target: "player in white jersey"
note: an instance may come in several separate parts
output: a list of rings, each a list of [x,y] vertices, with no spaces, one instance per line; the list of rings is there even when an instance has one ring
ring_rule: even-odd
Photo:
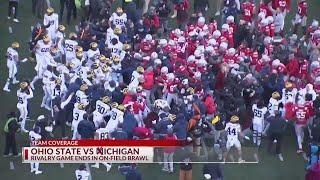
[[[51,101],[52,93],[52,89],[54,85],[53,76],[51,72],[47,70],[44,73],[42,80],[43,84],[43,88],[44,94],[41,105],[41,108],[43,108],[43,107],[50,111],[51,109]]]
[[[94,60],[98,60],[100,56],[100,50],[98,48],[98,44],[96,42],[92,42],[90,45],[90,49],[88,50],[86,54],[87,60],[86,66],[88,67],[92,67],[90,66],[96,61]]]
[[[60,77],[59,77],[55,79],[55,83],[52,88],[52,99],[54,99],[58,97],[62,98],[63,99],[67,92],[67,88],[65,84]]]
[[[43,72],[46,70],[47,66],[47,58],[51,56],[50,51],[52,44],[51,40],[50,40],[49,36],[45,35],[43,38],[43,40],[39,40],[36,45],[35,48],[36,64],[35,69],[37,73],[37,74],[33,79],[30,85],[34,90],[34,84],[37,80],[42,79],[43,75]]]
[[[124,13],[122,8],[120,7],[118,7],[116,11],[116,12],[113,13],[109,19],[109,26],[112,27],[114,26],[118,28],[122,28],[125,27],[127,21],[127,17],[126,13]]]
[[[79,170],[78,168],[75,172],[76,178],[78,180],[89,180],[90,174],[86,168],[84,164],[83,164],[81,166],[80,164]]]
[[[224,154],[224,162],[226,161],[229,150],[234,146],[237,148],[239,156],[239,162],[243,162],[242,157],[241,144],[238,137],[240,136],[238,135],[242,135],[241,132],[241,127],[239,123],[238,124],[239,118],[239,117],[234,115],[234,116],[231,117],[230,122],[227,123],[225,127],[225,130],[227,134],[227,140],[226,147],[227,151]]]
[[[279,105],[281,101],[279,100],[280,96],[279,92],[273,92],[272,95],[273,96],[269,99],[268,110],[270,116],[275,116],[275,111],[279,111]]]
[[[88,86],[87,84],[83,84],[79,87],[81,88],[76,92],[76,101],[77,103],[81,103],[87,105],[89,104],[88,96],[86,94],[87,89],[88,91]]]
[[[272,93],[272,97],[269,100],[268,107],[268,111],[269,117],[271,116],[275,116],[275,113],[278,112],[279,112],[279,104],[282,102],[278,99],[280,99],[280,93],[276,91]],[[269,130],[269,125],[270,125],[268,121],[265,121],[265,127],[262,133],[262,134],[266,136],[267,134],[268,128]]]
[[[95,137],[93,137],[97,140],[104,140],[108,139],[109,134],[108,133],[108,129],[106,128],[106,124],[104,121],[99,124],[99,128],[97,129],[95,133]],[[108,172],[109,172],[111,168],[111,164],[110,163],[102,162],[102,164],[106,167],[107,171]],[[90,167],[96,168],[99,168],[99,163],[95,163],[95,164]]]
[[[96,101],[96,107],[94,111],[93,112],[93,121],[95,125],[96,128],[98,128],[100,124],[100,123],[104,121],[104,117],[108,114],[111,109],[111,108],[108,104],[110,101],[110,97],[106,96],[105,96],[100,100]]]
[[[281,102],[283,103],[284,107],[284,116],[286,120],[289,120],[293,118],[294,117],[294,113],[292,112],[293,106],[294,105],[296,101],[297,89],[292,86],[294,85],[290,82],[286,82],[285,84],[285,88],[282,91],[282,98]]]
[[[253,143],[257,145],[259,147],[261,143],[262,134],[264,127],[264,121],[266,116],[268,112],[267,106],[266,108],[265,106],[264,108],[262,100],[261,102],[260,100],[257,104],[253,104],[252,108],[253,116]]]
[[[60,54],[59,55],[60,59],[62,54],[63,55],[65,54],[64,51],[63,45],[62,45],[64,41],[65,35],[65,26],[61,25],[59,25],[58,30],[56,34],[56,39],[55,46],[58,50]]]
[[[72,128],[73,133],[72,140],[80,139],[80,135],[78,133],[77,128],[80,121],[84,120],[84,115],[86,114],[85,107],[86,109],[86,105],[81,103],[76,103],[74,104],[73,115]]]
[[[109,44],[108,42],[108,48],[111,52],[111,55],[114,56],[120,56],[122,52],[123,47],[123,43],[120,42],[117,38],[113,38]]]
[[[113,103],[112,106],[112,108],[109,114],[110,116],[110,118],[107,124],[106,128],[107,128],[109,133],[110,133],[114,132],[117,128],[119,124],[119,123],[123,123],[123,119],[125,107],[122,105],[118,105],[117,103]]]
[[[29,132],[25,129],[25,123],[27,116],[28,112],[27,107],[28,103],[28,99],[32,98],[33,96],[33,92],[31,88],[29,87],[27,82],[21,82],[20,84],[20,88],[17,92],[17,99],[18,97],[17,107],[20,113],[20,115],[19,119],[21,122],[21,130],[25,132]]]
[[[297,94],[297,103],[300,104],[304,104],[306,102],[305,99],[305,98],[307,94],[311,94],[312,100],[313,101],[315,100],[317,95],[313,88],[313,85],[311,84],[307,84],[305,88],[299,90]]]
[[[29,135],[30,145],[33,146],[33,142],[36,141],[41,140],[42,136],[40,135],[40,131],[41,131],[40,127],[36,126],[37,127],[33,127],[35,128],[29,132]],[[31,173],[40,174],[43,172],[39,170],[39,164],[41,163],[35,162],[31,163],[30,162],[31,172]]]
[[[54,9],[52,7],[48,7],[50,8],[47,8],[47,12],[44,16],[43,24],[46,26],[50,25],[46,29],[49,36],[52,40],[54,42],[55,42],[56,36],[56,31],[58,30],[59,22],[58,14],[54,13]]]
[[[66,63],[69,63],[72,59],[76,58],[76,49],[78,45],[78,42],[75,40],[77,39],[77,35],[74,33],[72,31],[69,35],[69,39],[66,39],[64,43],[64,49],[66,61]]]
[[[138,66],[140,67],[137,67],[136,71],[133,71],[131,79],[131,81],[128,86],[129,92],[136,92],[136,88],[137,88],[140,82],[143,77],[144,69],[142,66]]]
[[[3,89],[5,91],[10,92],[10,90],[9,86],[11,82],[14,84],[16,84],[20,82],[16,79],[17,67],[17,62],[19,61],[19,57],[18,50],[20,46],[18,42],[13,42],[11,45],[11,47],[8,47],[6,55],[7,60],[8,74],[8,78],[5,85]]]

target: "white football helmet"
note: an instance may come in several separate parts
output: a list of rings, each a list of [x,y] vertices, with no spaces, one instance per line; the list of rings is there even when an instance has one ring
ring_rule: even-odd
[[[168,73],[168,67],[164,66],[161,68],[161,73],[166,74]]]
[[[148,41],[152,41],[152,35],[148,34],[145,36],[145,40]]]
[[[273,59],[272,66],[274,67],[278,67],[281,63],[279,59],[275,59],[274,61]]]

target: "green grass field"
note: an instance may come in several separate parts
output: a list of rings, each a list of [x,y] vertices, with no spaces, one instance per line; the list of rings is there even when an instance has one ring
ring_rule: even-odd
[[[228,164],[224,165],[224,175],[226,180],[253,180],[257,179],[262,180],[299,180],[304,179],[304,169],[305,163],[302,157],[296,154],[296,150],[295,137],[292,128],[289,128],[283,144],[283,154],[285,161],[281,162],[273,155],[267,153],[265,146],[260,150],[260,158],[261,162],[258,164]],[[23,58],[29,56],[27,42],[30,35],[30,27],[36,23],[37,19],[31,15],[31,1],[21,1],[19,9],[19,17],[20,23],[16,24],[6,19],[7,13],[7,0],[0,0],[0,38],[1,36],[0,51],[1,62],[0,65],[1,72],[0,81],[0,87],[2,88],[6,80],[7,76],[6,60],[4,57],[6,49],[13,41],[17,41],[21,43],[20,57]],[[76,164],[64,164],[64,168],[61,168],[59,164],[41,164],[40,167],[43,172],[43,174],[37,176],[29,172],[30,167],[29,164],[21,164],[21,158],[4,158],[0,155],[0,179],[11,179],[20,180],[24,179],[43,180],[43,179],[50,180],[66,180],[75,179],[74,171],[79,166]],[[4,151],[4,137],[2,128],[6,119],[6,115],[9,111],[16,110],[16,98],[15,92],[18,87],[14,87],[11,93],[0,91],[0,100],[1,104],[0,115],[1,120],[0,123],[1,138],[0,143],[1,151]],[[157,164],[143,164],[139,166],[144,180],[163,180],[161,179],[171,180],[178,179],[178,166],[176,166],[175,173],[170,175],[160,171],[161,166]],[[93,180],[109,179],[114,180],[125,179],[117,172],[117,168],[113,168],[108,174],[103,167],[98,170],[91,168],[92,176]],[[41,98],[43,93],[39,84],[36,87],[35,97],[30,101],[31,105],[31,119],[35,119],[39,115],[46,112],[40,109]],[[31,79],[35,73],[33,63],[29,62],[22,64],[19,68],[18,79]],[[318,12],[320,8],[320,0],[308,0],[310,12],[309,22],[314,18],[318,18]],[[17,135],[19,149],[23,146],[28,146],[27,134],[22,133]],[[193,179],[198,180],[202,179],[201,170],[203,165],[195,164],[193,170]],[[294,15],[296,9],[295,0],[293,0],[292,12],[287,16],[287,20],[291,19]],[[58,10],[59,0],[51,0],[56,10]],[[13,29],[13,34],[9,33],[8,28],[10,25]],[[14,169],[10,171],[10,162],[14,164]],[[69,27],[69,31],[74,31],[74,25]],[[290,29],[291,23],[288,23],[286,29]],[[28,126],[32,126],[32,122],[28,122]],[[212,5],[217,0],[211,0]],[[210,11],[211,16],[215,11]],[[65,20],[62,24],[66,24]]]

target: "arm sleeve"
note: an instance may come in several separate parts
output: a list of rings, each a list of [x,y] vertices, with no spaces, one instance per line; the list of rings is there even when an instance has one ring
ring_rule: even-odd
[[[60,106],[62,110],[63,108],[64,110],[64,107],[71,101],[72,97],[74,96],[70,94],[66,100],[62,102]]]

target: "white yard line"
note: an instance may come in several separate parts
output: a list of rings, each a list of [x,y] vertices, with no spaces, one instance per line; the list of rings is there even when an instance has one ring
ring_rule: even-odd
[[[10,170],[15,170],[14,164],[11,160],[9,164],[10,166]]]

